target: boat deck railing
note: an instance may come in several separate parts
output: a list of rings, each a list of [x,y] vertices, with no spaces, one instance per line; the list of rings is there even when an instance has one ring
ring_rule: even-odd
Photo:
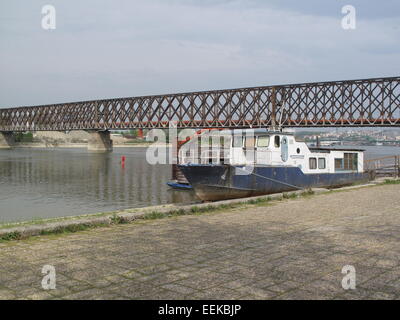
[[[400,155],[393,156],[387,156],[374,159],[365,160],[364,165],[364,170],[374,176],[372,177],[381,176],[385,176],[400,177]]]
[[[231,156],[230,153],[230,149],[226,148],[220,149],[210,149],[202,150],[199,155],[194,155],[192,152],[188,151],[181,152],[180,157],[180,163],[186,163],[209,164],[217,164],[228,163]]]

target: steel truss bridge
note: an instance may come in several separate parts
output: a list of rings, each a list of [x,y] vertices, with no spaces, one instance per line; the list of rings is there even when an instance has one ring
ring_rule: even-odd
[[[400,76],[357,80],[308,83],[270,86],[172,94],[76,102],[38,106],[0,109],[0,132],[21,131],[50,131],[131,129],[136,128],[168,128],[172,122],[177,128],[244,128],[274,126],[291,127],[379,126],[400,126]]]

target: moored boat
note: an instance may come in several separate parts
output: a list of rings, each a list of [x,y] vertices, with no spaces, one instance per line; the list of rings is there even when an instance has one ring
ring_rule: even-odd
[[[209,201],[253,196],[319,187],[330,188],[347,185],[368,180],[369,176],[363,169],[363,150],[357,149],[334,149],[317,147],[309,148],[305,142],[297,142],[292,132],[270,131],[266,129],[248,129],[250,130],[231,131],[222,148],[215,148],[203,151],[198,160],[185,156],[186,150],[180,152],[179,163],[178,167],[201,200]]]

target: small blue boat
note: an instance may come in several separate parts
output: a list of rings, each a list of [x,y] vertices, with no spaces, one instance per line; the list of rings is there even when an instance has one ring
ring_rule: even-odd
[[[191,190],[194,188],[190,185],[185,183],[180,183],[171,181],[166,183],[168,186],[174,189],[185,190]]]
[[[254,196],[319,187],[330,188],[348,185],[358,182],[368,181],[369,175],[363,171],[363,150],[357,149],[349,149],[309,148],[305,142],[298,142],[292,133],[262,129],[240,130],[241,134],[231,132],[231,137],[226,140],[224,148],[209,149],[201,153],[200,159],[189,159],[188,155],[191,147],[189,142],[182,146],[178,167],[201,200],[208,201]]]

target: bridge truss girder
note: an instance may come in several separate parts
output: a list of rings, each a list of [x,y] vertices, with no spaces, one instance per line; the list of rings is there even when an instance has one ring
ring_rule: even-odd
[[[324,127],[347,126],[400,126],[400,77],[310,83],[209,91],[162,95],[76,102],[41,106],[0,109],[0,131],[58,131],[81,130],[114,130],[141,128],[168,128],[172,122],[177,128],[238,128],[263,127],[280,125],[284,127]]]

